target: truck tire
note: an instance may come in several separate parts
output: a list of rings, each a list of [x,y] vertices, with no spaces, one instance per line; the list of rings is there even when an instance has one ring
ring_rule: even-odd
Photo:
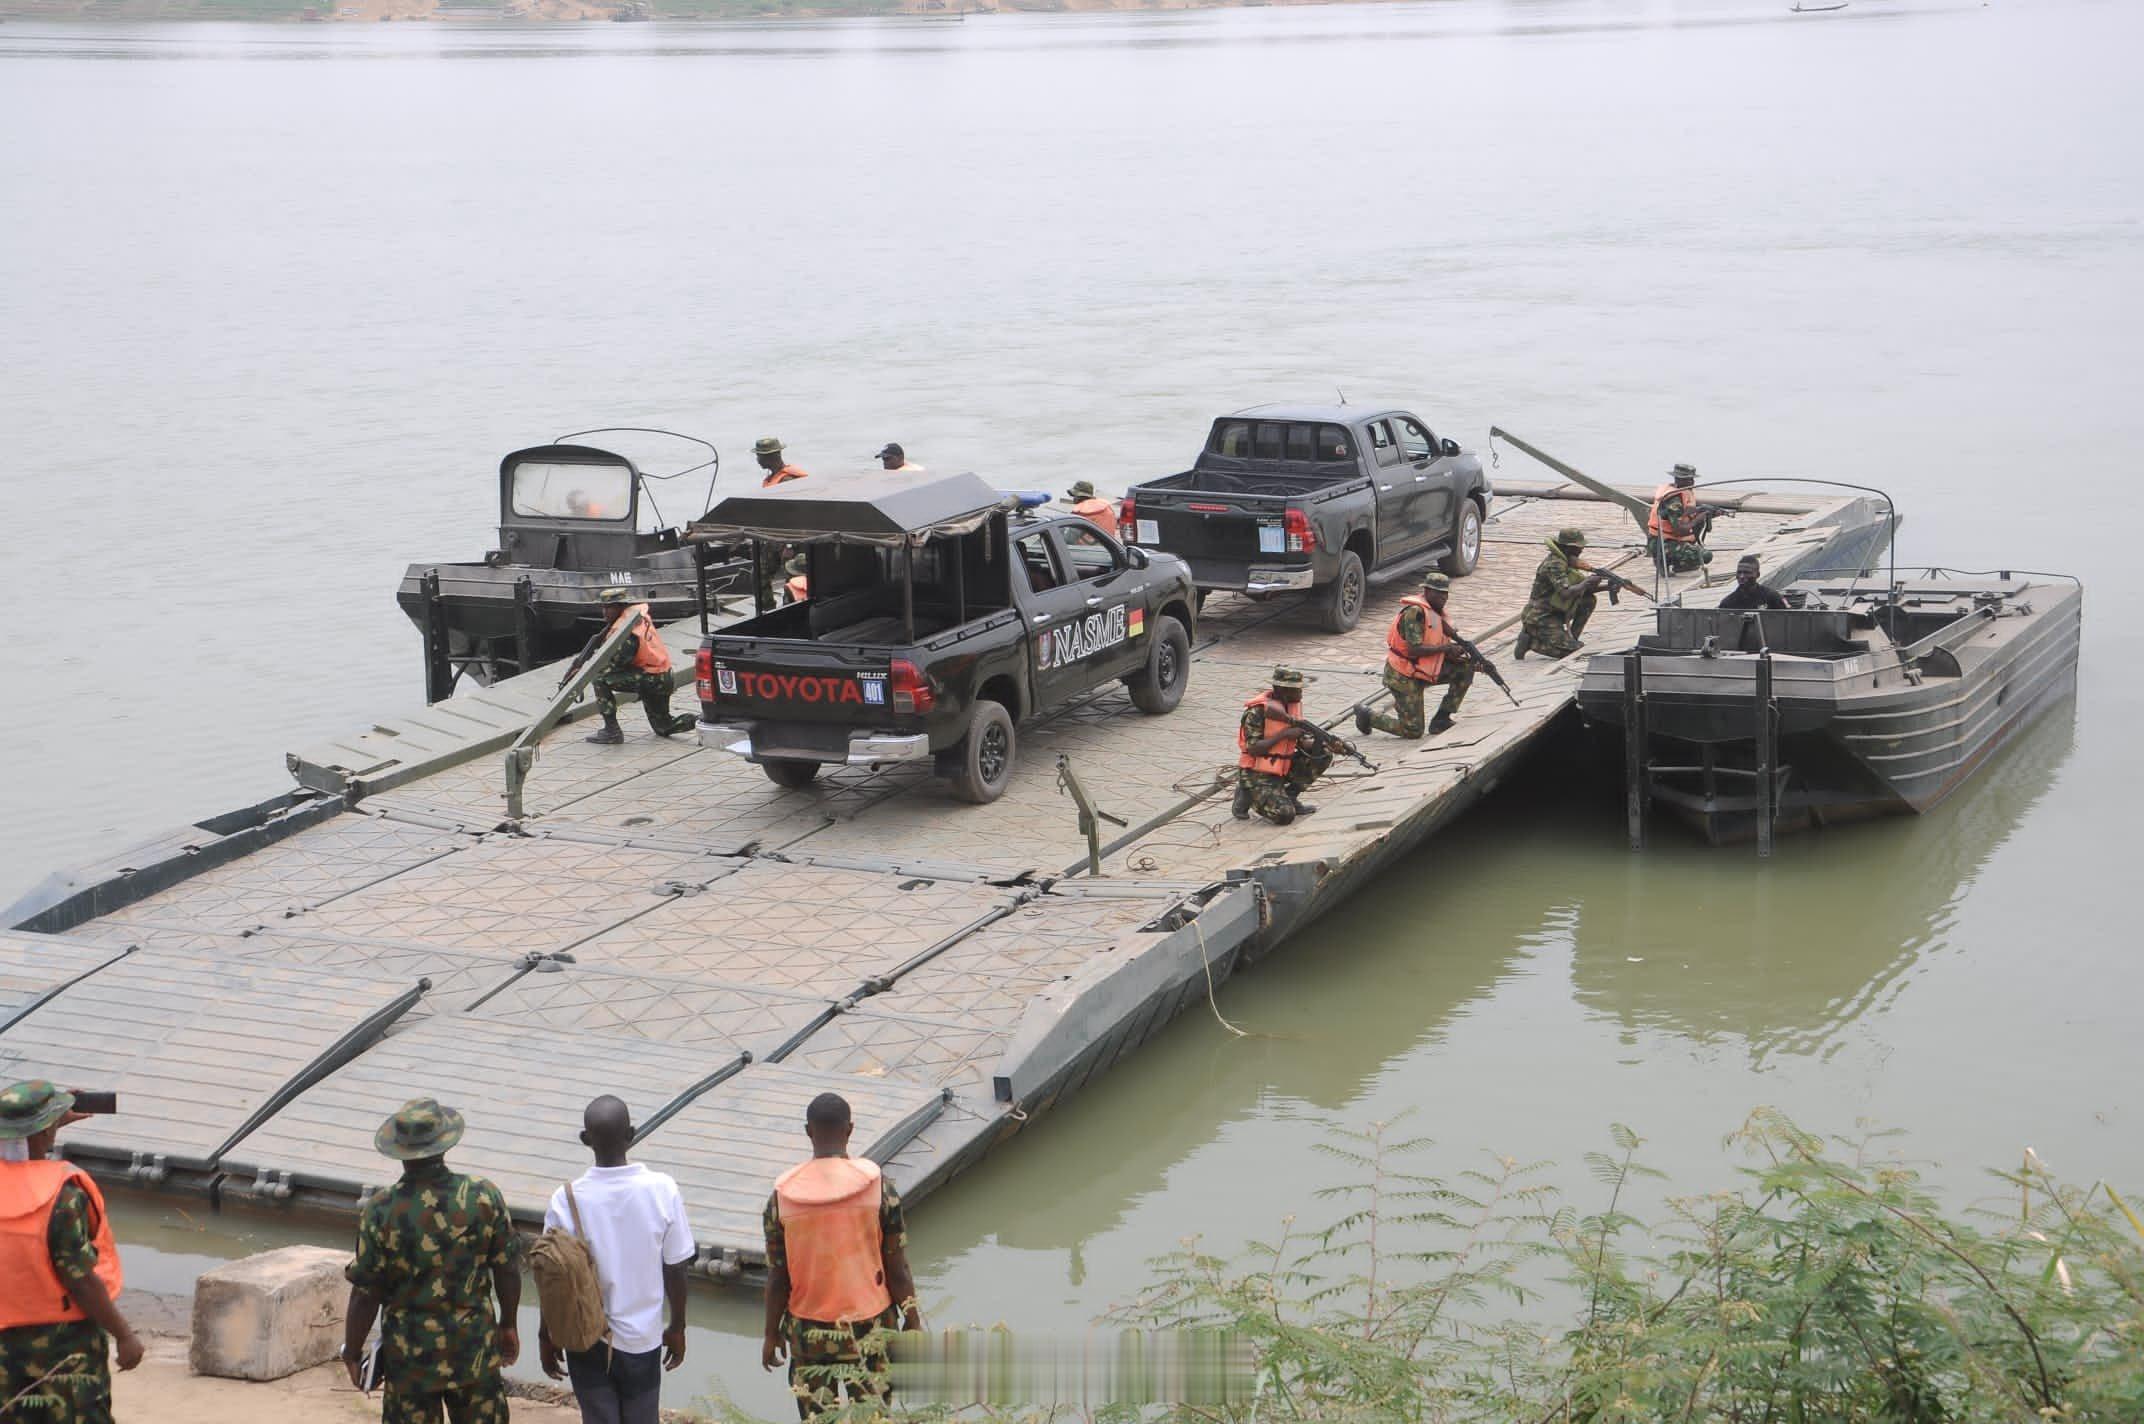
[[[760,763],[767,777],[779,786],[792,789],[798,789],[808,786],[815,780],[821,768],[821,763],[807,759],[769,758]]]
[[[1477,566],[1481,549],[1483,526],[1482,506],[1473,496],[1461,499],[1452,532],[1452,550],[1439,563],[1440,570],[1450,577],[1462,577],[1471,574]]]
[[[1329,632],[1342,633],[1352,630],[1359,620],[1366,596],[1367,580],[1361,560],[1351,549],[1341,553],[1337,574],[1326,590],[1321,613],[1323,625]]]
[[[1132,702],[1139,710],[1150,715],[1164,715],[1174,710],[1183,697],[1189,678],[1189,638],[1182,624],[1174,617],[1162,616],[1157,619],[1152,630],[1146,667],[1127,680]]]
[[[1012,716],[1002,703],[979,699],[971,713],[966,735],[954,750],[955,768],[950,778],[953,791],[961,799],[972,804],[987,804],[999,798],[1010,783],[1016,752],[1016,736]]]

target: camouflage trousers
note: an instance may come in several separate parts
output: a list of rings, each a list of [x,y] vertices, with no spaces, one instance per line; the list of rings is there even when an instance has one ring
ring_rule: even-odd
[[[383,1388],[382,1424],[468,1424],[509,1424],[509,1405],[502,1376],[494,1369],[487,1380],[457,1389],[418,1393],[399,1390],[391,1379]]]
[[[613,720],[617,717],[619,694],[638,697],[652,729],[660,733],[679,730],[678,723],[685,719],[674,719],[670,711],[671,685],[669,674],[644,672],[633,668],[611,670],[599,675],[592,683],[595,703],[604,718]]]
[[[1409,739],[1420,739],[1426,728],[1424,713],[1427,687],[1444,686],[1446,691],[1436,714],[1438,718],[1454,718],[1473,683],[1474,665],[1466,659],[1447,656],[1436,682],[1424,683],[1397,671],[1388,664],[1383,672],[1383,682],[1393,697],[1393,712],[1374,712],[1370,718],[1373,729]]]
[[[1597,606],[1597,596],[1589,594],[1579,601],[1574,612],[1568,615],[1550,606],[1529,603],[1522,616],[1522,627],[1531,643],[1532,650],[1552,658],[1560,658],[1574,651],[1581,641],[1584,627]]]
[[[1649,565],[1656,568],[1660,566],[1664,550],[1667,570],[1671,573],[1692,572],[1711,562],[1712,552],[1701,543],[1685,542],[1664,542],[1656,537],[1648,537],[1647,556]]]
[[[890,1405],[892,1394],[889,1375],[891,1341],[901,1324],[898,1307],[892,1307],[874,1320],[845,1325],[790,1319],[786,1322],[790,1360],[789,1377],[802,1420],[809,1421],[841,1409],[845,1392],[848,1402]]]
[[[0,1331],[0,1418],[13,1424],[113,1424],[108,1338],[93,1322],[79,1321],[61,1324],[22,1326]]]
[[[1331,767],[1332,753],[1322,748],[1315,752],[1306,749],[1297,751],[1286,777],[1239,768],[1235,804],[1275,824],[1288,825],[1296,818],[1296,803],[1301,794]]]

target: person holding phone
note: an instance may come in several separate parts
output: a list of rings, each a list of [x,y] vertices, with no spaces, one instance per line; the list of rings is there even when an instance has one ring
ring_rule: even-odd
[[[109,1335],[122,1371],[136,1368],[144,1349],[114,1301],[122,1289],[122,1268],[100,1190],[83,1170],[54,1155],[57,1131],[80,1118],[75,1095],[41,1079],[0,1090],[0,1142],[22,1147],[0,1159],[0,1404],[23,1410],[43,1424],[112,1424]]]

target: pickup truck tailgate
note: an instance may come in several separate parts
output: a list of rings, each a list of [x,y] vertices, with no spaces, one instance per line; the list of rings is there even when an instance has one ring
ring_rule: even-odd
[[[1151,520],[1155,527],[1153,540],[1141,539],[1189,559],[1204,558],[1245,561],[1282,551],[1282,508],[1278,505],[1249,508],[1234,502],[1215,499],[1199,499],[1161,504],[1156,501],[1151,514],[1143,503],[1136,514],[1142,526]]]
[[[890,723],[896,718],[888,690],[890,658],[886,655],[799,642],[761,645],[754,640],[741,640],[733,646],[718,638],[709,648],[707,684],[702,693],[712,720],[743,722],[765,718],[789,722],[820,722],[862,727]]]

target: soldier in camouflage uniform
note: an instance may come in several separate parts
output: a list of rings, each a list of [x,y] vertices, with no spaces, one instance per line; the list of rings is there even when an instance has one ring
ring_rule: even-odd
[[[618,720],[618,694],[639,697],[652,731],[665,739],[694,728],[696,720],[693,716],[673,716],[669,708],[672,692],[669,655],[646,610],[626,587],[605,588],[600,595],[605,621],[566,670],[559,683],[561,689],[595,653],[623,615],[640,622],[639,631],[627,634],[608,665],[590,683],[603,725],[585,740],[601,745],[619,745],[624,739]]]
[[[1412,740],[1424,735],[1425,692],[1429,686],[1444,686],[1447,690],[1427,731],[1434,735],[1450,729],[1475,677],[1472,660],[1462,649],[1430,634],[1431,615],[1443,620],[1451,582],[1444,573],[1432,571],[1423,575],[1421,597],[1404,599],[1388,637],[1388,654],[1381,681],[1392,695],[1394,711],[1390,714],[1375,712],[1366,704],[1358,704],[1354,712],[1358,732],[1367,734],[1374,729]],[[1424,657],[1441,658],[1434,677],[1425,679],[1416,670]]]
[[[1587,542],[1583,530],[1568,526],[1547,543],[1548,553],[1537,568],[1529,598],[1522,615],[1521,630],[1513,655],[1522,659],[1528,651],[1538,651],[1552,658],[1561,658],[1579,650],[1584,627],[1596,607],[1598,591],[1606,585],[1606,579],[1584,566],[1579,558]]]
[[[782,1175],[762,1214],[768,1278],[762,1364],[767,1371],[779,1367],[786,1353],[789,1379],[802,1419],[808,1421],[842,1409],[844,1391],[849,1402],[883,1407],[891,1403],[890,1354],[895,1332],[923,1330],[912,1272],[906,1257],[905,1222],[901,1200],[891,1180],[880,1173],[876,1192],[877,1260],[862,1263],[879,1275],[888,1304],[874,1317],[838,1322],[800,1318],[792,1313],[792,1255],[782,1211],[784,1191],[805,1171],[815,1166],[847,1170],[845,1160],[853,1125],[849,1104],[836,1093],[818,1096],[807,1110],[806,1131],[813,1148],[813,1161]],[[870,1181],[859,1173],[860,1189],[868,1196]]]
[[[500,1369],[518,1358],[519,1246],[500,1190],[488,1180],[449,1172],[443,1155],[459,1141],[465,1128],[460,1114],[428,1098],[408,1101],[375,1135],[378,1151],[405,1164],[400,1182],[367,1203],[359,1222],[355,1256],[345,1273],[352,1285],[342,1358],[353,1384],[362,1388],[363,1346],[377,1312],[385,1306],[379,1377],[384,1386],[382,1424],[508,1424],[508,1404]]]
[[[1275,704],[1288,716],[1302,720],[1301,697],[1307,679],[1303,673],[1286,667],[1274,668],[1270,691],[1248,700],[1238,726],[1239,752],[1237,782],[1232,805],[1234,819],[1247,819],[1252,812],[1280,826],[1314,813],[1317,808],[1301,801],[1302,793],[1330,768],[1335,751],[1322,740],[1298,742],[1300,734],[1281,724],[1268,728],[1268,709]]]
[[[114,1340],[119,1369],[132,1370],[142,1359],[143,1347],[114,1303],[120,1274],[100,1192],[90,1180],[56,1159],[54,1143],[58,1130],[76,1119],[73,1095],[41,1079],[11,1085],[0,1096],[0,1198],[0,1386],[0,1416],[43,1424],[112,1424],[110,1357]]]
[[[1697,472],[1691,465],[1678,463],[1672,468],[1670,482],[1657,490],[1647,522],[1647,558],[1656,569],[1664,566],[1669,573],[1692,572],[1711,562],[1712,552],[1704,545],[1712,524],[1712,516],[1699,502],[1696,491]]]

